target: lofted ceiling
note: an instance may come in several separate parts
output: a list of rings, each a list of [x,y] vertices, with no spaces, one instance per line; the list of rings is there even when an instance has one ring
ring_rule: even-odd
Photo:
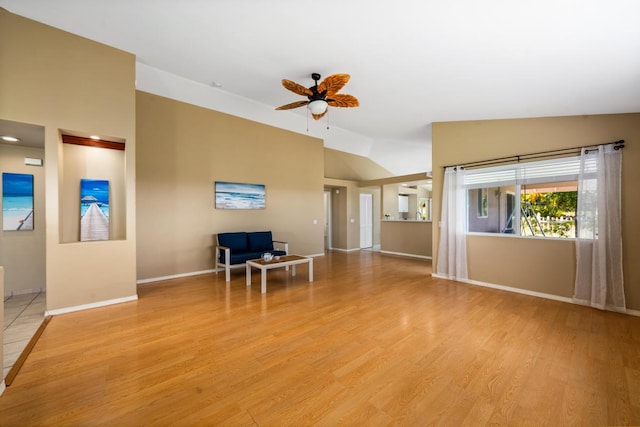
[[[474,120],[633,112],[640,112],[640,2],[636,0],[549,0],[527,1],[491,0],[408,0],[400,2],[361,0],[268,0],[170,1],[82,0],[0,0],[0,6],[11,12],[135,54],[137,58],[137,85],[139,89],[215,107],[214,108],[299,132],[307,132],[325,139],[325,146],[366,156],[398,176],[431,170],[431,123],[441,121]],[[349,73],[352,79],[340,92],[354,95],[360,100],[360,108],[330,108],[328,116],[317,123],[308,117],[305,108],[274,112],[275,107],[302,99],[280,85],[283,77],[311,87],[313,72],[326,76],[335,73]],[[179,95],[187,80],[200,96]]]

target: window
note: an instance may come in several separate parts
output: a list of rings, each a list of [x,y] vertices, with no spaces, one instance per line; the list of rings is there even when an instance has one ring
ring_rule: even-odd
[[[575,219],[577,204],[577,179],[580,163],[578,156],[559,159],[536,161],[511,165],[473,169],[466,171],[464,185],[467,190],[467,228],[469,232],[502,233],[530,237],[534,236],[541,237],[575,238]]]

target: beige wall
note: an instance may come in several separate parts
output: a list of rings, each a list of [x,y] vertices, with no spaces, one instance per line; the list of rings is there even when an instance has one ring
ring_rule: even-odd
[[[392,221],[381,221],[381,251],[399,254],[405,254],[428,258],[432,258],[432,223],[427,221],[405,220],[396,220]]]
[[[381,217],[385,219],[385,215],[390,215],[389,219],[393,219],[395,220],[400,219],[399,206],[399,192],[400,184],[393,183],[382,186],[382,208],[383,212]]]
[[[55,310],[136,296],[135,267],[135,56],[18,16],[0,8],[0,118],[44,126],[45,130],[46,262],[47,310]],[[126,141],[125,162],[126,188],[126,240],[105,242],[61,243],[61,202],[63,198],[60,186],[62,173],[60,129],[72,130],[79,133],[115,136]]]
[[[272,230],[275,239],[289,242],[289,252],[308,255],[324,253],[323,145],[321,140],[143,92],[137,92],[137,187],[138,279],[155,278],[214,269],[215,235],[220,232]],[[214,181],[262,184],[266,185],[266,210],[223,210],[214,208]]]
[[[35,166],[27,166],[24,161],[24,157],[44,159],[44,149],[14,146],[0,143],[0,174],[4,172],[26,174],[33,175],[34,191],[34,229],[30,231],[0,231],[0,264],[6,268],[6,281],[5,292],[8,293],[33,291],[45,288],[45,197],[44,168]],[[3,204],[0,196],[0,206]]]
[[[324,167],[324,176],[328,178],[355,181],[365,181],[385,178],[393,176],[393,174],[368,158],[361,156],[333,149],[325,148],[324,153],[325,166]]]
[[[640,208],[640,194],[637,190],[640,176],[640,114],[626,114],[523,119],[433,123],[433,173],[434,225],[440,220],[442,194],[443,166],[549,150],[601,144],[622,139],[626,140],[623,157],[622,184],[622,217],[625,288],[627,308],[640,310],[640,264],[635,261],[640,258],[640,222],[635,219]],[[520,239],[509,236],[471,236],[467,237],[468,249],[469,279],[566,297],[571,297],[575,275],[575,260],[573,244],[565,241],[553,239]],[[433,227],[434,267],[436,264],[439,230]]]
[[[348,226],[347,199],[348,191],[347,187],[341,186],[330,188],[331,194],[331,225],[332,223],[331,235],[332,249],[348,249]]]

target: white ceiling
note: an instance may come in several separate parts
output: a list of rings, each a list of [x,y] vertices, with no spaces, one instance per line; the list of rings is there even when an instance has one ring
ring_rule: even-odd
[[[373,0],[220,0],[216,1],[120,0],[0,0],[0,8],[136,54],[138,63],[137,88],[201,104],[300,132],[324,137],[326,146],[367,156],[398,175],[431,170],[431,122],[446,121],[635,112],[640,109],[640,0],[546,0],[528,1],[498,0],[407,0],[396,2]],[[303,99],[280,86],[283,77],[311,87],[311,72],[323,74],[348,73],[352,79],[341,92],[359,97],[361,107],[353,109],[330,109],[327,122],[308,124],[304,108],[287,111],[272,111],[276,106]],[[212,88],[212,82],[222,83],[222,88]]]

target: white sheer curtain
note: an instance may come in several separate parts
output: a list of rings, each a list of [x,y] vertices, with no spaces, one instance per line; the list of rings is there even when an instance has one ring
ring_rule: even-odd
[[[464,169],[460,167],[448,167],[445,171],[442,202],[440,237],[436,274],[451,279],[467,279],[466,234],[466,195],[464,187]]]
[[[621,226],[621,166],[622,150],[615,150],[612,145],[601,145],[596,148],[582,149],[580,173],[578,184],[578,197],[576,243],[577,266],[574,298],[575,302],[597,308],[618,311],[626,311],[623,281]]]

